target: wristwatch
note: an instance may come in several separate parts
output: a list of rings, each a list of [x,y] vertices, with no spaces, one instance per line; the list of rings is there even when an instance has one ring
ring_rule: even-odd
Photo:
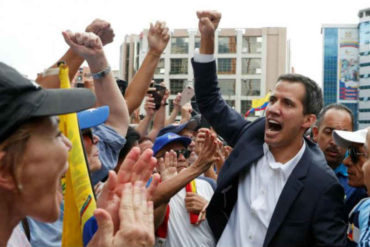
[[[93,78],[94,79],[100,79],[104,77],[111,71],[111,67],[109,66],[106,67],[106,68],[101,71],[100,71],[96,73],[92,73],[91,75]]]

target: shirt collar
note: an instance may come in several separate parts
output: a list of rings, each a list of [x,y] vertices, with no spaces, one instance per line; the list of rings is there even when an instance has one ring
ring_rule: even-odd
[[[342,175],[346,177],[348,177],[347,169],[345,165],[341,163],[339,166],[334,169],[335,174],[338,175],[338,174]]]
[[[296,166],[302,157],[305,150],[306,146],[305,140],[303,138],[303,144],[301,148],[295,156],[290,160],[283,164],[279,162],[276,162],[274,157],[270,151],[268,146],[265,142],[263,145],[263,148],[266,159],[267,157],[267,162],[271,169],[275,170],[279,170],[283,173],[285,178],[289,177],[292,171]]]

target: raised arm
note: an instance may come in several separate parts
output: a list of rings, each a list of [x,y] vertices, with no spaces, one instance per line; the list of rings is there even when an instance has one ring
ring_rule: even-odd
[[[214,41],[215,31],[217,28],[221,18],[221,14],[215,11],[199,11],[197,14],[199,21],[199,30],[201,35],[200,50],[200,54],[195,54],[194,58],[192,62],[194,74],[196,100],[198,104],[201,113],[216,131],[219,134],[232,146],[236,143],[244,126],[249,123],[237,112],[226,104],[225,100],[221,96],[217,78],[216,64],[213,57],[214,49]]]
[[[144,137],[146,136],[148,132],[149,126],[154,116],[156,111],[155,108],[154,98],[150,95],[147,95],[147,96],[144,107],[146,114],[144,118],[140,121],[138,125],[135,129],[140,135],[140,137]]]
[[[154,26],[151,23],[148,35],[148,42],[149,50],[142,64],[132,80],[129,84],[126,90],[125,95],[126,100],[129,113],[130,114],[136,109],[140,106],[147,91],[154,75],[155,70],[160,59],[162,53],[166,47],[169,40],[168,28],[166,26],[164,22],[157,22]]]
[[[102,43],[99,37],[92,33],[72,33],[71,31],[67,31],[62,33],[66,42],[71,48],[76,53],[87,61],[94,79],[94,87],[98,105],[108,105],[110,108],[110,114],[105,124],[116,130],[120,135],[124,136],[126,135],[129,122],[129,116],[126,103],[114,79],[107,60],[104,53]]]
[[[95,19],[91,24],[86,27],[86,32],[92,32],[99,36],[102,41],[103,45],[109,44],[113,41],[114,35],[113,29],[111,27],[109,22],[99,19]],[[84,58],[80,56],[76,53],[70,48],[69,48],[66,53],[54,64],[49,68],[57,68],[57,62],[62,61],[66,62],[69,68],[69,78],[72,82],[72,80],[83,62]],[[39,74],[36,80],[40,85],[46,88],[59,88],[60,86],[58,75],[42,76],[42,74]]]
[[[173,101],[173,109],[170,114],[170,116],[166,119],[165,124],[165,126],[169,125],[175,122],[177,116],[181,109],[180,100],[181,102],[181,93],[178,93],[176,97]]]
[[[204,143],[203,150],[195,162],[188,167],[184,169],[176,175],[171,177],[159,184],[157,189],[153,196],[153,200],[155,208],[163,204],[167,204],[173,195],[174,195],[184,187],[192,180],[196,178],[208,169],[212,163],[219,159],[213,155],[217,147],[216,136],[209,131],[204,131]]]
[[[168,92],[167,88],[164,96],[161,102],[161,106],[160,107],[155,115],[153,122],[153,126],[152,129],[147,136],[154,142],[158,134],[163,127],[164,129],[165,124],[166,110],[166,102],[169,96],[169,90]]]

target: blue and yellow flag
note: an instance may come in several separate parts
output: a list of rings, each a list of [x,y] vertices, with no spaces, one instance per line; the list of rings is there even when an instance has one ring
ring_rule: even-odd
[[[80,135],[77,114],[72,112],[71,114],[61,115],[60,118],[60,129],[63,133],[72,143],[72,148],[69,152],[68,163],[69,161],[69,167],[62,185],[64,189],[64,215],[62,241],[62,247],[76,247],[83,246],[83,240],[82,236],[85,222],[93,216],[93,213],[96,208],[96,204],[91,184],[86,161]],[[61,88],[70,88],[70,83],[68,75],[68,67],[62,63],[59,67],[59,77],[61,85]]]
[[[265,97],[257,99],[253,99],[252,102],[252,108],[245,113],[245,117],[246,117],[250,114],[256,111],[258,111],[265,110],[269,102],[269,100],[271,95],[270,91],[269,93],[267,93]]]

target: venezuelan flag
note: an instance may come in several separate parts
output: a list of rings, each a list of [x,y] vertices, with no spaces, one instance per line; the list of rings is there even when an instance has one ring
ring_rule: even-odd
[[[252,100],[252,108],[245,113],[245,117],[246,117],[252,113],[256,111],[258,111],[265,110],[269,102],[269,100],[271,95],[270,91],[264,98],[256,99]]]
[[[197,193],[195,180],[193,180],[185,186],[186,192],[190,192]],[[190,221],[191,224],[196,224],[198,221],[199,214],[193,213],[189,213]]]
[[[91,184],[87,165],[81,140],[79,126],[76,112],[71,114],[61,115],[60,118],[60,129],[66,137],[68,137],[72,143],[72,148],[69,152],[68,163],[69,161],[69,167],[65,178],[62,182],[62,188],[65,188],[64,195],[65,195],[64,199],[65,203],[64,208],[63,231],[62,238],[62,247],[83,247],[83,242],[82,235],[85,224],[93,215],[93,213],[96,208],[96,203]],[[68,74],[68,67],[64,64],[59,64],[59,77],[61,85],[61,88],[70,88],[70,84]]]

